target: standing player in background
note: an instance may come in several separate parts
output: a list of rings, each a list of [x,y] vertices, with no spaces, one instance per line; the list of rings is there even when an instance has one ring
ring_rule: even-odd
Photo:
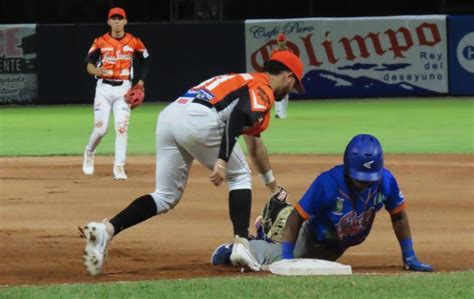
[[[226,182],[229,193],[229,212],[233,227],[233,232],[245,246],[248,246],[248,229],[250,220],[252,195],[250,170],[238,141],[238,136],[243,135],[251,159],[261,178],[272,196],[285,200],[287,196],[286,190],[278,185],[273,175],[267,151],[260,135],[269,125],[271,108],[275,100],[279,100],[293,89],[304,92],[301,82],[303,71],[303,64],[297,56],[287,50],[276,54],[265,64],[263,72],[222,75],[211,78],[192,88],[165,108],[158,117],[156,135],[156,186],[155,191],[135,199],[130,205],[108,221],[102,223],[90,222],[81,230],[86,240],[86,245],[83,258],[86,269],[91,275],[98,275],[102,270],[108,243],[115,235],[128,228],[159,214],[165,213],[178,204],[185,188],[192,163],[194,158],[210,170],[209,181],[217,187]]]
[[[287,113],[289,98],[289,94],[288,94],[280,100],[279,101],[275,101],[275,117],[278,118],[282,119],[287,118]],[[272,56],[277,53],[281,51],[289,51],[293,52],[286,44],[287,40],[286,36],[283,32],[277,36],[277,48],[273,49],[271,55]]]
[[[401,247],[403,263],[406,270],[429,272],[433,270],[431,266],[420,262],[415,253],[406,208],[406,203],[394,175],[385,167],[382,147],[376,136],[361,134],[354,137],[345,148],[344,165],[339,165],[319,175],[291,212],[287,212],[287,204],[280,202],[268,202],[266,206],[274,211],[267,211],[267,215],[263,215],[263,223],[267,222],[267,217],[272,217],[270,226],[274,236],[282,236],[282,239],[268,240],[268,231],[265,240],[252,240],[247,251],[246,267],[258,272],[262,264],[270,264],[281,259],[310,258],[336,261],[349,247],[361,244],[369,234],[377,212],[384,207],[390,214],[393,229]],[[238,239],[232,244],[221,244],[214,252],[210,260],[213,265],[234,263],[234,252],[237,247],[244,251]],[[276,233],[283,227],[283,234]],[[286,221],[286,225],[281,226]]]
[[[140,94],[143,101],[144,93],[144,81],[148,71],[149,55],[141,40],[123,30],[127,22],[127,17],[125,12],[122,8],[116,7],[109,10],[107,23],[111,27],[111,31],[95,39],[88,53],[87,60],[87,72],[98,78],[95,94],[94,105],[94,128],[84,152],[83,171],[85,175],[94,175],[94,158],[96,149],[107,130],[110,112],[114,112],[116,137],[115,142],[115,157],[113,169],[113,177],[117,180],[126,180],[125,165],[129,121],[131,110],[142,102],[132,103],[126,101],[126,95],[135,94]],[[141,65],[141,71],[135,79],[137,83],[132,88],[132,67],[134,56]]]

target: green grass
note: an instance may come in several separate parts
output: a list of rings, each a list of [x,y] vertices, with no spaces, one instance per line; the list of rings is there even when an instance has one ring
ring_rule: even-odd
[[[269,130],[262,135],[270,153],[311,153],[340,154],[351,137],[358,133],[370,133],[379,137],[387,153],[474,153],[473,128],[474,98],[452,99],[426,99],[340,100],[291,102],[289,108],[289,118],[285,120],[272,119]],[[355,275],[347,277],[243,277],[115,283],[0,288],[0,298],[224,298],[246,297],[261,298],[474,298],[474,271],[460,273],[447,273],[375,276],[367,275]],[[0,156],[81,155],[91,133],[93,117],[92,105],[72,105],[68,106],[0,107]],[[165,104],[148,103],[133,112],[129,134],[129,154],[154,154],[156,117]],[[112,154],[114,138],[112,122],[109,131],[98,150],[98,154]]]
[[[93,125],[93,110],[92,105],[71,105],[67,106],[37,106],[0,108],[0,156],[18,156],[31,155],[35,156],[52,155],[77,155],[82,153],[92,131]],[[157,113],[166,105],[162,104],[148,104],[133,112],[131,119],[131,124],[129,132],[129,153],[144,154],[154,153],[155,143],[155,131]],[[110,154],[114,152],[113,146],[115,136],[113,124],[113,114],[111,114],[108,132],[104,138],[97,153]]]
[[[305,102],[290,102],[289,119],[285,120],[273,120],[268,133],[264,137],[269,146],[271,152],[287,153],[290,146],[290,153],[320,153],[335,154],[342,153],[349,140],[358,133],[368,133],[378,136],[387,153],[467,153],[473,152],[474,108],[474,98],[458,100],[423,99],[409,100],[404,99],[364,100],[338,100],[320,101],[313,104]]]
[[[290,153],[297,154],[310,153],[337,154],[343,152],[345,146],[353,135],[364,132],[373,134],[380,139],[387,153],[472,153],[474,136],[473,130],[474,98],[452,99],[427,98],[411,100],[403,99],[300,101],[291,102],[289,106],[289,118],[284,120],[272,119],[269,128],[262,136],[270,153]],[[92,105],[72,105],[66,106],[0,107],[0,156],[49,155],[81,155],[91,133],[93,118]],[[133,112],[129,132],[129,144],[128,153],[133,154],[154,154],[156,118],[165,104],[148,103]],[[114,138],[113,117],[108,132],[98,149],[98,154],[112,154]]]
[[[313,276],[301,277],[256,277],[206,278],[183,280],[168,280],[136,282],[90,284],[62,285],[31,287],[15,287],[0,289],[0,298],[336,298],[474,298],[474,271],[455,273],[414,274],[392,275]]]

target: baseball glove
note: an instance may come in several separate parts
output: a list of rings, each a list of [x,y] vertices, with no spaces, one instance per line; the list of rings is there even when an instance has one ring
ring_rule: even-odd
[[[283,186],[278,186],[279,190],[275,193],[271,195],[264,207],[262,211],[262,228],[264,233],[266,237],[275,241],[280,242],[282,241],[286,222],[293,208],[287,201],[288,197],[287,191]]]
[[[143,85],[138,84],[134,86],[126,93],[125,98],[125,100],[129,105],[132,110],[137,107],[143,102],[145,94]]]

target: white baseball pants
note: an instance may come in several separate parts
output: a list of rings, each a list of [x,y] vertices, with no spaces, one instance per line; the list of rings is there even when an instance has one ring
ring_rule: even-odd
[[[181,98],[167,106],[160,114],[157,121],[156,140],[156,189],[151,195],[155,200],[158,214],[166,212],[174,207],[180,200],[186,185],[191,165],[194,158],[211,171],[218,157],[224,124],[216,110]],[[226,181],[229,191],[241,189],[251,189],[251,172],[240,145],[236,143],[227,165]]]

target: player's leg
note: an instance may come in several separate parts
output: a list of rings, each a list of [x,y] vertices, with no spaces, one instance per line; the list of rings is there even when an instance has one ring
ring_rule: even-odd
[[[107,131],[108,123],[111,110],[111,106],[109,102],[106,97],[105,93],[104,88],[98,85],[96,89],[96,96],[94,102],[94,127],[89,139],[89,141],[85,148],[83,164],[83,170],[84,174],[88,175],[92,175],[94,172],[94,162],[95,152],[103,137]]]
[[[281,108],[281,118],[287,118],[288,108],[289,98],[289,94],[288,94],[282,99],[281,103],[282,107]]]
[[[281,243],[263,240],[251,240],[249,243],[249,251],[251,255],[255,258],[258,263],[262,265],[266,264],[270,264],[278,261],[282,259],[282,250]],[[309,259],[309,254],[314,252],[310,251],[314,248],[314,244],[312,241],[311,243],[312,237],[306,221],[299,233],[297,241],[294,252],[295,258],[308,257]]]
[[[273,243],[263,240],[251,240],[249,243],[250,247],[250,251],[255,258],[261,265],[268,264],[281,260],[282,250],[281,243]]]
[[[140,197],[136,199],[126,208],[110,220],[114,230],[113,233],[115,235],[127,228],[142,222],[151,217],[160,214],[165,213],[177,205],[181,197],[187,182],[189,171],[193,160],[191,156],[177,146],[172,133],[172,124],[163,123],[159,121],[157,130],[156,141],[156,187],[154,192]]]
[[[298,239],[296,245],[295,243],[294,256],[297,258],[304,258],[321,259],[330,261],[334,261],[338,259],[343,253],[346,249],[339,249],[316,243],[314,240],[314,236],[315,234],[312,221],[311,220],[303,223],[302,227],[299,233]]]
[[[300,231],[295,247],[294,254],[295,258],[314,258],[335,261],[342,253],[331,251],[327,247],[316,244],[313,240],[313,236],[311,227],[308,220],[303,225]],[[262,240],[250,240],[248,251],[241,255],[245,261],[243,265],[252,265],[255,260],[257,264],[266,265],[282,260],[282,248],[281,243]],[[215,250],[211,259],[213,265],[229,263],[233,260],[230,252],[222,245]],[[235,247],[236,243],[235,242],[230,246]]]
[[[179,201],[186,184],[190,168],[193,158],[188,154],[177,146],[172,133],[173,124],[159,121],[163,113],[159,118],[158,123],[156,145],[157,149],[156,162],[156,187],[155,191],[137,198],[128,206],[108,221],[102,223],[92,222],[86,225],[82,231],[86,241],[85,253],[83,257],[84,263],[88,272],[92,275],[97,275],[102,271],[106,255],[107,247],[112,238],[122,231],[130,227],[140,223],[158,214],[164,213],[175,206]],[[179,120],[178,115],[174,115],[171,119]]]
[[[252,196],[251,183],[251,172],[239,144],[236,144],[232,154],[227,164],[226,177],[225,181],[228,187],[229,193],[229,212],[233,227],[233,233],[247,239],[249,235],[249,224],[250,220]],[[197,142],[189,151],[198,161],[210,170],[212,170],[218,156],[219,150],[219,146],[208,147]]]
[[[273,243],[263,240],[249,240],[249,251],[257,263],[261,265],[270,264],[276,261],[281,260],[282,249],[280,243]],[[233,242],[230,242],[219,245],[214,251],[211,256],[211,265],[216,265],[231,264],[231,256],[234,244]]]
[[[225,181],[229,189],[229,213],[233,225],[235,238],[234,239],[232,251],[230,258],[231,263],[235,265],[239,265],[254,271],[259,271],[261,267],[261,263],[257,260],[251,250],[248,239],[249,237],[249,227],[251,212],[252,195],[251,182],[251,172],[241,148],[237,142],[227,163],[226,176]]]
[[[229,190],[229,211],[234,230],[234,235],[238,235],[245,238],[249,238],[249,226],[251,213],[252,193],[251,171],[239,143],[236,143],[227,164],[226,175],[225,181]]]
[[[128,141],[128,130],[131,111],[129,105],[121,98],[114,101],[113,106],[114,117],[115,137],[115,155],[113,171],[114,175],[114,179],[121,180],[126,180],[127,178],[125,171],[126,153]]]
[[[287,110],[289,98],[289,95],[286,95],[283,99],[279,101],[275,101],[275,117],[278,118],[286,118],[287,116]]]
[[[151,194],[156,204],[158,214],[165,213],[176,206],[179,202],[185,189],[193,159],[191,155],[177,143],[174,134],[175,121],[179,120],[179,116],[172,113],[169,115],[174,115],[173,119],[166,120],[165,116],[162,122],[160,120],[157,128],[156,177],[156,186],[155,191]]]
[[[175,129],[178,142],[189,153],[203,165],[211,171],[218,156],[222,137],[223,125],[215,111],[197,103],[188,104],[181,117],[181,122]],[[248,239],[248,229],[250,220],[251,202],[252,195],[251,188],[251,175],[250,170],[239,144],[237,143],[227,164],[226,182],[229,189],[229,210],[234,229],[234,235],[238,235]]]
[[[313,240],[313,235],[311,226],[309,221],[306,221],[301,228],[295,247],[294,254],[295,258],[314,258],[335,261],[342,253],[335,252],[330,250],[324,246],[316,244]],[[261,265],[270,264],[278,261],[282,259],[282,250],[281,243],[275,242],[271,242],[264,240],[251,240],[249,243],[249,249],[248,253]],[[218,256],[213,256],[214,264],[220,261],[223,263],[228,261],[225,255],[230,254],[226,251],[221,249],[218,252],[216,248],[214,255],[221,254]],[[248,261],[249,264],[252,259],[251,257]],[[235,246],[235,242],[234,244],[231,246]]]

